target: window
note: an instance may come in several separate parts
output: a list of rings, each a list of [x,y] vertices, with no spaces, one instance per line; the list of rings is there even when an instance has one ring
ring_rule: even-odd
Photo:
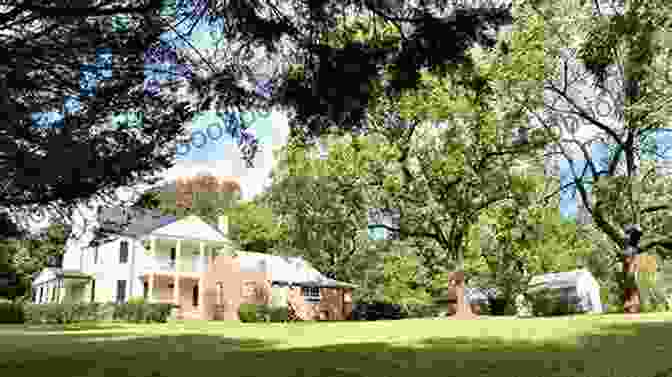
[[[144,282],[143,287],[143,296],[146,300],[148,298],[148,294],[149,290],[148,282]]]
[[[99,248],[97,247],[95,247],[94,254],[94,264],[98,264],[99,258]]]
[[[120,262],[118,263],[122,264],[127,263],[128,259],[128,242],[126,241],[122,241],[120,244]]]
[[[193,291],[192,304],[194,307],[198,306],[199,290],[198,284],[193,287]]]
[[[173,289],[174,288],[174,284],[170,283],[169,285],[168,283],[168,288]]]
[[[37,298],[37,290],[38,289],[34,288],[32,290],[32,302],[35,303]]]
[[[42,303],[44,290],[42,289],[45,288],[41,286],[39,292],[40,292],[39,295],[39,301],[37,302]]]
[[[92,280],[91,287],[91,302],[95,302],[95,297],[96,281],[94,280]]]
[[[320,300],[320,291],[319,287],[303,287],[302,290],[303,296],[305,301],[308,302],[319,302]]]
[[[118,280],[117,283],[117,303],[121,303],[125,302],[126,295],[126,280]]]
[[[175,264],[176,256],[176,250],[175,248],[171,248],[170,257],[170,262],[173,266]]]

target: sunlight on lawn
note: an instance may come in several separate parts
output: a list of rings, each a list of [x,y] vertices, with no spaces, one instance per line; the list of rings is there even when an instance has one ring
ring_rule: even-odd
[[[672,365],[663,350],[672,346],[672,314],[640,315],[636,320],[619,315],[532,319],[437,320],[423,319],[391,321],[278,324],[243,324],[235,322],[210,322],[188,321],[157,324],[94,323],[75,326],[32,326],[0,325],[0,371],[7,375],[30,375],[48,371],[54,377],[101,376],[181,376],[201,370],[220,370],[227,376],[279,376],[390,377],[421,373],[423,377],[458,375],[462,377],[482,376],[505,377],[587,376],[662,377]]]

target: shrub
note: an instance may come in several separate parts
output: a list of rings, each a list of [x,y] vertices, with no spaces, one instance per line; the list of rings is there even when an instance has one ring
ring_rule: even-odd
[[[0,323],[25,323],[25,313],[23,305],[19,303],[11,302],[0,302]]]
[[[561,297],[558,293],[548,289],[544,289],[533,294],[529,295],[532,306],[532,311],[534,316],[551,316],[568,315],[580,313],[578,309],[578,303],[574,300],[567,301]]]
[[[407,304],[402,307],[401,314],[401,318],[429,318],[438,316],[441,311],[441,306],[434,304]]]
[[[140,296],[135,296],[137,297],[132,297],[128,299],[128,304],[144,304],[146,303],[146,299],[144,297]]]
[[[359,303],[353,306],[353,320],[394,320],[403,318],[402,309],[400,305],[381,302],[372,302],[368,303]]]
[[[240,305],[238,312],[239,316],[241,322],[249,323],[253,322],[257,322],[257,309],[255,304],[244,303]]]
[[[177,307],[177,305],[165,303],[123,303],[119,304],[115,304],[113,315],[113,319],[134,322],[153,322],[166,323],[173,309]]]
[[[489,313],[494,316],[499,315],[506,315],[507,313],[508,300],[503,297],[495,297],[493,298],[488,298]]]
[[[95,303],[52,303],[48,304],[26,304],[24,307],[26,315],[26,322],[37,324],[45,323],[56,324],[66,324],[87,321],[118,320],[138,322],[158,322],[165,323],[174,305],[170,304],[132,304],[124,303],[120,304],[110,303],[105,304]]]
[[[273,322],[287,322],[289,317],[289,311],[287,307],[278,306],[278,307],[271,308],[270,315],[270,321]]]

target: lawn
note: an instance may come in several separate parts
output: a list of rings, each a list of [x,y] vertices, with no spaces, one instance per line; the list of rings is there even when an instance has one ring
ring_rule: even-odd
[[[174,322],[166,324],[139,325],[118,323],[103,323],[74,326],[38,326],[0,325],[0,376],[101,377],[188,377],[205,374],[227,377],[243,376],[256,377],[416,377],[451,376],[540,377],[567,376],[672,377],[672,358],[664,352],[672,350],[672,313],[643,315],[634,319],[618,315],[570,317],[547,319],[417,320],[280,324],[243,324],[232,322]]]

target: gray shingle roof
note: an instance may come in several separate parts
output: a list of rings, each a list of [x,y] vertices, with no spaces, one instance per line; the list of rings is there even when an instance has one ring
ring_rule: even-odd
[[[139,208],[131,208],[125,212],[120,208],[116,207],[101,210],[99,217],[100,224],[105,232],[131,236],[137,236],[149,233],[154,230],[177,221],[178,217],[162,215],[158,210],[150,210]]]
[[[269,272],[273,282],[309,286],[333,287],[346,286],[352,285],[328,278],[323,275],[302,258],[298,257],[290,257],[247,252],[239,252],[240,264],[241,271],[250,272]]]

